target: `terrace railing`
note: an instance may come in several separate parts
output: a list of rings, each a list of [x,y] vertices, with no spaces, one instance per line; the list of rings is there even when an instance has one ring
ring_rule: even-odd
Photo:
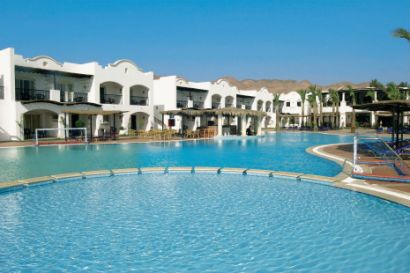
[[[145,106],[149,104],[148,101],[148,97],[136,96],[130,96],[130,104],[133,105],[141,105]]]
[[[200,101],[193,101],[193,106],[194,108],[198,108],[199,109],[204,107],[204,102]]]
[[[177,104],[176,107],[179,108],[187,108],[188,102],[189,101],[183,100],[177,100]]]
[[[122,95],[110,94],[103,94],[100,99],[101,103],[106,104],[120,104],[122,97]]]
[[[73,102],[87,102],[88,100],[88,93],[84,92],[74,92],[73,95]]]
[[[30,101],[31,100],[50,100],[50,91],[48,90],[27,89],[26,89],[16,88],[16,94],[15,92],[16,98],[16,100]]]
[[[212,103],[212,109],[218,109],[222,106],[221,105],[220,103]]]

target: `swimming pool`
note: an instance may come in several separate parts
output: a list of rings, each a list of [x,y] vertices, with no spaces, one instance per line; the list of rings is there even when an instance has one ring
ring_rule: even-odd
[[[352,136],[342,136],[313,133],[284,133],[268,134],[263,137],[256,137],[225,139],[186,141],[159,143],[95,145],[82,145],[39,147],[10,148],[0,149],[0,165],[3,169],[0,173],[0,181],[5,181],[67,172],[106,169],[155,166],[194,166],[239,167],[298,172],[329,176],[333,176],[340,172],[341,168],[335,163],[304,152],[306,148],[315,145],[345,142],[352,142]]]
[[[260,177],[229,174],[179,173],[175,174],[149,174],[80,179],[33,187],[0,195],[0,271],[51,272],[60,271],[73,272],[85,271],[92,272],[205,272],[410,272],[410,209],[362,194],[313,183],[297,181],[293,179]]]

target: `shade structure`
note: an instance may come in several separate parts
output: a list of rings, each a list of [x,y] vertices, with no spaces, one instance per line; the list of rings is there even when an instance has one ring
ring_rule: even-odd
[[[71,114],[90,115],[109,115],[126,113],[128,111],[116,111],[97,109],[91,109],[87,110],[81,109],[68,109],[61,111],[64,113]]]
[[[213,115],[215,116],[219,115],[230,116],[244,116],[263,117],[267,115],[265,112],[253,110],[238,108],[230,107],[226,107],[228,108],[212,109],[201,109],[189,108],[173,110],[163,111],[162,114],[172,115],[191,116]]]
[[[352,107],[355,109],[374,111],[381,111],[390,112],[393,118],[392,135],[392,141],[397,148],[403,139],[404,123],[404,112],[410,111],[410,101],[404,100],[392,100],[390,101],[382,101],[371,103],[356,105]]]

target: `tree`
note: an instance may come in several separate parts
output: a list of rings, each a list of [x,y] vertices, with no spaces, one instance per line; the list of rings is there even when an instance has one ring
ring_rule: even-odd
[[[329,91],[330,100],[332,103],[332,127],[335,128],[339,128],[339,108],[340,100],[338,91],[334,89],[330,88]]]
[[[311,108],[313,108],[313,119],[312,124],[314,131],[316,131],[318,130],[317,123],[317,89],[315,85],[312,85],[308,87],[308,95],[307,99],[309,103]]]
[[[351,87],[353,86],[349,85],[347,87],[347,91],[352,99],[352,110],[351,127],[351,133],[355,133],[356,129],[356,116],[354,106],[356,105],[356,101],[355,90]]]
[[[401,38],[407,40],[410,44],[410,32],[403,28],[397,28],[397,29],[393,31],[393,36],[396,37]]]
[[[401,92],[400,88],[394,83],[393,82],[389,82],[387,85],[386,92],[387,95],[390,100],[401,100],[405,99],[405,94]]]
[[[304,115],[305,115],[304,111],[306,98],[307,94],[307,90],[305,89],[301,89],[297,91],[300,96],[301,100],[301,105],[302,109],[301,113],[302,117],[302,127],[304,127],[305,126],[304,117],[305,119]]]
[[[372,79],[369,85],[369,86],[374,88],[378,90],[384,90],[385,88],[383,84],[376,79]]]
[[[319,116],[320,126],[323,126],[323,99],[322,90],[316,86],[315,85],[316,89],[316,96],[318,97],[319,103]]]
[[[280,118],[279,116],[280,112],[279,114],[280,101],[279,99],[280,95],[278,94],[276,94],[274,95],[273,104],[275,108],[276,123],[276,127],[275,128],[277,132],[279,129]]]

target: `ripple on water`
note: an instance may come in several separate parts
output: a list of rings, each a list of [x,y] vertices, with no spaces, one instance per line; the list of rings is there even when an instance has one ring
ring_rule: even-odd
[[[410,268],[410,212],[407,208],[364,195],[320,185],[289,180],[250,176],[202,174],[173,174],[167,175],[149,174],[134,176],[118,176],[59,183],[36,187],[0,195],[0,271],[91,271],[190,272],[194,271],[241,272],[269,271],[284,272],[304,271],[309,272],[409,272]]]

